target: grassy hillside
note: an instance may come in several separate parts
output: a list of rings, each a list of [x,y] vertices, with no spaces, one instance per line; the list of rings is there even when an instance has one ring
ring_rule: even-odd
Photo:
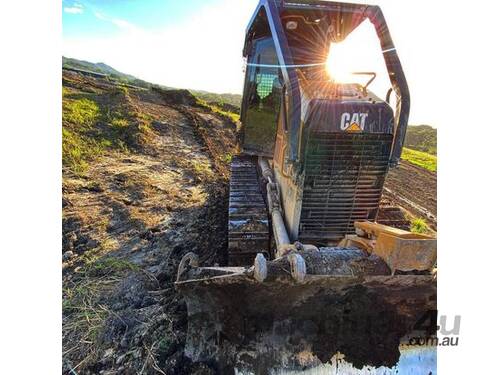
[[[220,94],[212,93],[204,91],[196,90],[190,90],[193,94],[208,103],[212,104],[217,105],[227,111],[238,113],[240,108],[242,96],[238,94],[234,94],[226,93]]]
[[[208,374],[204,365],[182,360],[187,326],[187,315],[182,298],[173,288],[180,259],[190,250],[211,263],[222,263],[226,251],[227,211],[229,162],[235,151],[235,124],[197,104],[197,99],[186,90],[162,90],[157,87],[148,90],[124,85],[114,80],[62,70],[62,146],[63,150],[62,193],[62,353],[63,373],[94,374],[100,373],[161,374]]]
[[[437,129],[434,128],[428,125],[420,125],[416,126],[408,126],[403,151],[401,158],[413,164],[433,172],[437,172]]]
[[[137,78],[131,75],[123,73],[102,62],[96,63],[89,62],[75,59],[71,58],[67,58],[63,56],[62,59],[62,64],[63,68],[70,68],[89,71],[104,74],[119,82],[127,84],[144,88],[150,88],[152,84],[143,80]]]
[[[63,56],[62,61],[63,67],[68,67],[97,72],[98,73],[119,76],[125,79],[132,80],[137,78],[135,77],[118,71],[110,66],[106,64],[101,62],[97,63],[92,63],[87,61],[74,59],[72,58],[67,58]]]
[[[416,126],[408,126],[404,146],[411,149],[428,153],[433,155],[437,155],[437,129],[434,128],[428,125],[420,125]]]
[[[62,67],[89,71],[104,74],[109,76],[113,79],[123,83],[149,89],[154,86],[157,86],[163,89],[171,89],[172,87],[154,84],[137,78],[131,75],[123,73],[102,62],[96,63],[65,57],[63,55],[62,60]],[[226,112],[239,113],[239,111],[241,100],[241,95],[228,93],[218,94],[200,90],[189,90],[194,95],[210,105],[218,107]]]
[[[112,86],[108,91],[104,91],[96,89],[83,93],[70,87],[64,87],[62,100],[63,108],[62,114],[63,126],[62,142],[63,160],[63,166],[77,174],[81,174],[85,172],[90,161],[102,154],[105,150],[116,149],[124,151],[141,149],[150,132],[151,119],[131,102],[127,88],[122,86]]]

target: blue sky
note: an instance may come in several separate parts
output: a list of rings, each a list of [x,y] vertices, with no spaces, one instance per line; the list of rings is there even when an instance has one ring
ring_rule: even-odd
[[[246,26],[257,2],[253,0],[140,0],[124,0],[120,1],[106,0],[64,0],[62,5],[63,23],[63,55],[95,62],[104,62],[123,72],[131,74],[148,81],[174,87],[181,87],[199,89],[216,92],[227,92],[240,93],[243,79],[242,69],[243,63],[241,52]]]
[[[218,0],[191,0],[187,1],[163,0],[105,0],[83,1],[63,0],[63,36],[72,37],[84,35],[89,36],[104,36],[115,35],[120,32],[120,28],[112,23],[102,19],[104,17],[126,21],[139,27],[150,30],[158,29],[168,24],[180,23],[196,9],[213,5]]]
[[[241,53],[246,26],[257,4],[256,0],[62,0],[63,30],[63,55],[95,62],[104,62],[123,72],[131,74],[148,81],[174,87],[200,89],[215,92],[242,93],[244,63]],[[409,121],[414,124],[426,123],[435,126],[448,119],[448,114],[443,108],[455,105],[448,103],[440,88],[454,87],[457,77],[449,74],[447,67],[455,63],[446,51],[454,45],[460,46],[460,36],[447,34],[447,24],[452,22],[452,17],[467,17],[467,8],[455,6],[453,16],[449,10],[453,0],[431,1],[374,0],[366,2],[380,5],[385,15],[405,71],[412,96],[412,109]],[[357,40],[362,45],[351,52],[353,57],[350,61],[371,62],[373,66],[355,66],[359,70],[375,71],[379,74],[373,87],[384,89],[374,92],[385,98],[386,87],[385,72],[376,40],[361,37]],[[463,75],[467,80],[475,76],[475,71]],[[464,58],[474,60],[474,55],[464,54]],[[367,58],[369,53],[376,53],[374,58]]]

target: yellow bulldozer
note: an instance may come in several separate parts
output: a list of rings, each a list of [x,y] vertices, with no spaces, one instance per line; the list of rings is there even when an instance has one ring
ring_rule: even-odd
[[[406,131],[410,107],[409,91],[400,61],[383,15],[378,6],[324,1],[285,0],[260,0],[247,28],[243,54],[247,61],[241,110],[241,126],[238,133],[240,153],[232,159],[228,211],[228,246],[226,266],[199,264],[197,254],[186,254],[179,265],[176,287],[186,298],[189,321],[185,354],[194,360],[215,363],[222,374],[235,368],[266,374],[273,368],[302,369],[330,361],[338,354],[354,366],[393,367],[400,361],[402,341],[413,331],[420,318],[436,309],[436,238],[377,223],[384,182],[389,169],[398,166]],[[383,100],[368,89],[376,75],[373,71],[352,72],[356,77],[366,77],[366,82],[343,82],[330,76],[325,67],[330,49],[341,43],[365,21],[370,22],[378,38],[391,86]],[[390,105],[391,94],[395,103]]]

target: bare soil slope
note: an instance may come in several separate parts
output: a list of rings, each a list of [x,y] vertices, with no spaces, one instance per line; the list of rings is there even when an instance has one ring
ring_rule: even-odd
[[[185,307],[173,287],[178,262],[184,253],[191,251],[198,252],[205,263],[224,262],[228,163],[227,155],[234,153],[234,124],[196,106],[192,97],[186,92],[158,92],[127,89],[127,99],[131,106],[139,108],[150,119],[150,130],[140,151],[110,149],[89,161],[87,171],[77,174],[65,167],[63,176],[63,372],[83,374],[193,373],[206,365],[192,365],[182,355],[186,321]],[[91,92],[96,102],[115,87],[107,81],[64,73],[65,102],[73,96]]]

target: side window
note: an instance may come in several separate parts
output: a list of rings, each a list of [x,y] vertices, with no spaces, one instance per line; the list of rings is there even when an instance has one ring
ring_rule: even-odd
[[[282,85],[276,52],[272,38],[262,38],[255,41],[254,50],[254,54],[250,59],[248,69],[245,85],[247,104],[245,114],[244,145],[246,149],[262,154],[272,155],[276,131],[277,120],[280,109],[280,105],[282,89]]]

